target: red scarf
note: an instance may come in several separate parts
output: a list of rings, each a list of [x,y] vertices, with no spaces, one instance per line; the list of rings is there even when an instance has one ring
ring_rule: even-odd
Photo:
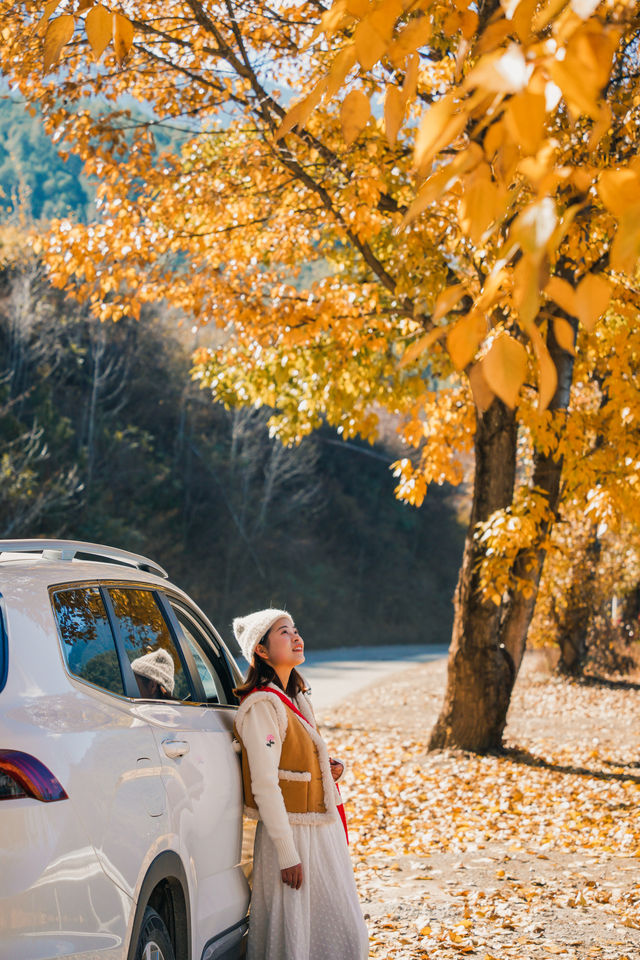
[[[305,724],[312,726],[307,719],[287,696],[279,690],[269,687],[268,692],[272,693],[279,697],[281,701],[287,705]],[[349,846],[349,841],[347,825],[343,802],[336,805],[344,828],[347,843]],[[256,687],[241,698],[241,702],[252,693],[261,689],[267,689]],[[334,782],[340,796],[340,789],[337,782]]]

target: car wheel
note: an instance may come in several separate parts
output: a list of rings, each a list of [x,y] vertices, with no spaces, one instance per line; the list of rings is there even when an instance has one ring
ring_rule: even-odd
[[[174,950],[166,927],[160,915],[148,906],[145,911],[134,960],[175,960]]]

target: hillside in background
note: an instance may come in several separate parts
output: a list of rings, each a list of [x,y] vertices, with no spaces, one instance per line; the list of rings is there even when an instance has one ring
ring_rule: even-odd
[[[72,154],[65,161],[58,153],[59,144],[55,144],[45,132],[39,115],[32,116],[21,99],[0,86],[0,197],[0,216],[6,216],[20,205],[27,216],[36,221],[69,216],[85,221],[97,217],[93,206],[97,181],[94,177],[86,177],[82,171],[82,161]],[[178,121],[170,125],[154,125],[154,135],[158,152],[172,146],[175,150],[189,135],[188,128]],[[148,123],[151,117],[133,102],[121,105],[128,107],[132,111],[133,122]],[[94,113],[112,109],[111,105],[94,100],[81,105],[87,107]],[[134,124],[129,135],[135,136]]]

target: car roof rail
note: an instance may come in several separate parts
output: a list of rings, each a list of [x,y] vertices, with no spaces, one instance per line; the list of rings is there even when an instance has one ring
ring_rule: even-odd
[[[122,549],[83,541],[44,539],[36,539],[12,540],[0,540],[0,560],[9,558],[5,554],[23,554],[40,553],[44,559],[71,561],[80,554],[85,558],[98,558],[129,566],[155,574],[168,580],[168,574],[160,565],[145,557]]]

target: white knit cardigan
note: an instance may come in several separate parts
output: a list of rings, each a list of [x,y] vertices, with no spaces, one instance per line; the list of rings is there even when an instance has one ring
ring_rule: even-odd
[[[316,747],[322,776],[326,813],[288,814],[278,779],[284,773],[279,768],[281,752],[288,725],[288,711],[278,696],[268,691],[280,689],[271,682],[263,689],[253,693],[242,702],[236,714],[235,725],[247,752],[251,779],[251,788],[262,820],[275,846],[281,870],[300,863],[291,825],[296,823],[318,825],[335,820],[338,816],[337,805],[342,801],[332,776],[326,744],[318,731],[310,698],[301,691],[292,702],[308,721],[305,727]],[[244,812],[246,816],[256,818],[256,813],[245,805]],[[242,747],[236,739],[234,746],[239,753]]]

